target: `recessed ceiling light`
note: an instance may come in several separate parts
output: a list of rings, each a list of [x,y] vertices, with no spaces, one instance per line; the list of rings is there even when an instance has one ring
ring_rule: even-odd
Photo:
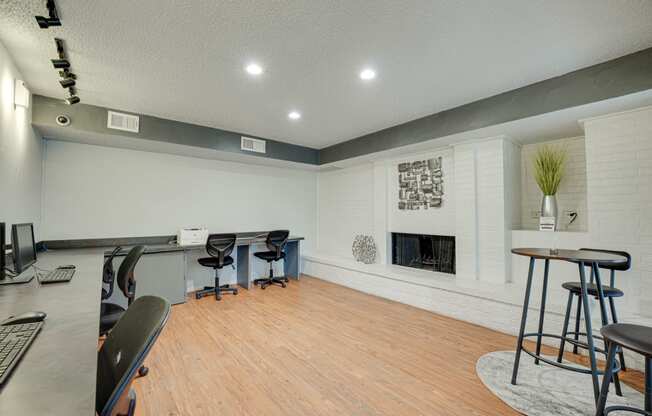
[[[259,75],[263,73],[263,69],[260,65],[254,63],[248,64],[245,69],[245,71],[251,75]]]
[[[371,80],[375,78],[376,76],[376,72],[373,70],[368,68],[363,70],[362,70],[359,75],[359,77],[363,80]]]
[[[292,120],[297,120],[301,118],[301,113],[297,111],[292,111],[288,114],[288,118]]]

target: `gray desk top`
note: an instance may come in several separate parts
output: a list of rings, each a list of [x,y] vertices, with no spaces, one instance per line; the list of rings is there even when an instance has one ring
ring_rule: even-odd
[[[42,330],[8,380],[0,389],[0,415],[94,415],[97,356],[103,253],[102,249],[52,251],[39,254],[36,266],[48,270],[59,265],[72,264],[78,266],[71,282],[41,286],[35,277],[29,284],[0,286],[0,320],[9,316],[36,310],[46,312],[48,315]]]
[[[176,252],[192,250],[204,250],[206,245],[180,246],[176,244],[147,244],[145,254],[151,254],[171,252]],[[244,236],[242,237],[238,236],[236,243],[237,246],[254,244],[265,244],[265,237],[261,237],[257,238],[249,236]],[[133,245],[124,245],[122,250],[117,255],[126,255],[129,248]],[[290,236],[288,239],[289,242],[304,240],[304,237],[294,236]],[[112,248],[106,250],[104,254],[107,255],[111,253],[113,249]]]

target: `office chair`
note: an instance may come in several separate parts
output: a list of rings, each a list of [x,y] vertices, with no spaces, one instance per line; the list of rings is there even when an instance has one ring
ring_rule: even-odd
[[[209,294],[214,293],[217,301],[221,300],[221,292],[230,292],[237,296],[239,289],[229,287],[229,285],[220,286],[219,279],[219,271],[225,266],[232,265],[234,261],[230,255],[235,247],[236,238],[236,234],[210,234],[207,240],[206,250],[210,257],[200,258],[197,261],[203,266],[213,268],[215,273],[215,279],[214,286],[207,286],[202,290],[197,291],[195,295],[197,299]]]
[[[102,289],[101,300],[107,300],[112,296],[114,288],[115,277],[115,273],[113,265],[113,260],[116,256],[123,248],[119,246],[113,250],[109,256],[105,261],[103,268],[103,285]]]
[[[273,262],[285,259],[285,254],[284,249],[287,243],[289,235],[289,230],[277,230],[269,232],[266,241],[266,245],[269,251],[266,251],[254,253],[254,256],[266,261],[269,263],[269,277],[254,280],[254,283],[260,285],[262,290],[273,284],[279,285],[285,288],[287,283],[289,282],[288,278],[284,276],[275,277],[273,271]]]
[[[99,416],[121,415],[130,416],[134,415],[136,404],[136,393],[131,389],[131,385],[144,360],[160,334],[168,319],[170,312],[170,304],[163,298],[152,296],[143,296],[135,300],[109,334],[98,352],[98,362],[96,384],[96,411]]]
[[[134,275],[134,270],[140,258],[146,249],[145,246],[135,246],[129,251],[118,270],[117,277],[118,285],[124,296],[127,298],[128,306],[134,301],[135,297],[136,283]],[[125,308],[119,305],[107,302],[101,303],[100,322],[100,335],[104,335],[108,333],[120,319],[125,312]]]

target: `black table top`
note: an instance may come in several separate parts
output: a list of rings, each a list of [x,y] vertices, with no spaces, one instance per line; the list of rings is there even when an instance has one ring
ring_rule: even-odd
[[[559,260],[575,262],[611,264],[616,264],[625,263],[629,260],[623,256],[608,253],[586,250],[577,250],[559,249],[554,252],[547,248],[515,248],[510,251],[514,254],[541,259]]]
[[[35,415],[94,415],[98,339],[103,249],[53,251],[39,254],[36,266],[42,269],[52,269],[59,265],[76,264],[76,273],[70,282],[45,285],[40,285],[36,278],[26,284],[0,286],[0,319],[30,311],[42,311],[48,314],[42,329],[13,373],[0,389],[0,415]]]

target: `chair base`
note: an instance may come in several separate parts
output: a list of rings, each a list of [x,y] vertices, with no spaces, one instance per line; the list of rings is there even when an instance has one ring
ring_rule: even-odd
[[[230,287],[229,285],[224,285],[215,287],[207,286],[203,288],[204,289],[195,292],[195,298],[200,299],[205,296],[215,294],[216,300],[220,301],[222,297],[222,293],[231,293],[234,295],[238,295],[238,289],[234,287]]]
[[[265,289],[267,287],[275,284],[285,288],[287,282],[288,284],[289,280],[287,277],[280,276],[282,277],[269,277],[257,279],[254,280],[254,284],[262,286],[261,287],[261,289]]]

